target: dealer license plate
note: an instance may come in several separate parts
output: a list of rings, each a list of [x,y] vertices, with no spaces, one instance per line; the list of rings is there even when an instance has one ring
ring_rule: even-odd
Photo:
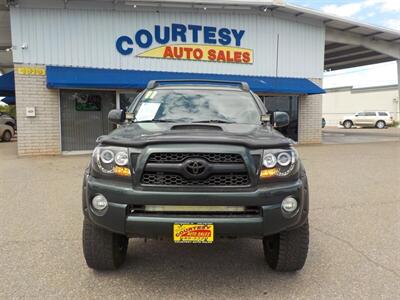
[[[179,223],[173,225],[173,239],[175,243],[212,243],[214,240],[214,225],[207,223],[195,223],[183,224]]]

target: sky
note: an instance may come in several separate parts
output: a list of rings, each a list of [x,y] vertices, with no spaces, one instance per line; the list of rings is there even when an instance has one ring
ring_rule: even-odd
[[[400,32],[400,0],[355,0],[351,1],[337,0],[287,0],[287,2],[294,4],[319,10],[330,14],[334,14],[346,18],[350,18],[361,22],[388,28],[396,30]],[[323,82],[324,88],[347,86],[361,87],[387,85],[393,84],[397,84],[397,69],[396,62],[388,62],[379,64],[342,70],[329,72],[325,72]]]

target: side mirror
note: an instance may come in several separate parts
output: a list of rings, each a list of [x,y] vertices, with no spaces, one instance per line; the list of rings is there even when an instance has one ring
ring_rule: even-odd
[[[125,122],[126,118],[126,114],[124,110],[118,109],[114,109],[110,111],[108,115],[108,120],[113,123],[117,124],[121,124],[121,123]]]
[[[289,116],[286,112],[282,112],[276,111],[278,112],[274,112],[272,116],[272,121],[273,127],[277,128],[284,127],[288,125],[289,125]]]

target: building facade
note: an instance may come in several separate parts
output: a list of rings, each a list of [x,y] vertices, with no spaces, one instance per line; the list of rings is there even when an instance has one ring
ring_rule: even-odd
[[[284,133],[301,143],[319,143],[321,138],[322,82],[324,59],[325,31],[323,22],[305,19],[300,21],[293,17],[276,16],[257,10],[232,8],[214,9],[195,8],[130,5],[119,3],[91,4],[87,1],[74,1],[66,6],[65,1],[21,1],[17,7],[10,7],[12,42],[16,46],[13,50],[18,126],[18,151],[19,155],[56,154],[71,151],[92,150],[97,137],[113,129],[107,118],[109,109],[127,107],[149,79],[205,78],[243,80],[249,82],[250,86],[262,98],[269,111],[284,110],[291,116],[291,123]]]
[[[390,85],[388,86],[367,87],[361,88],[354,88],[350,86],[326,89],[326,94],[323,95],[323,117],[325,118],[327,126],[338,126],[339,122],[344,116],[363,111],[385,111],[390,112],[393,117],[396,121],[400,121],[400,108],[398,86],[396,85]]]

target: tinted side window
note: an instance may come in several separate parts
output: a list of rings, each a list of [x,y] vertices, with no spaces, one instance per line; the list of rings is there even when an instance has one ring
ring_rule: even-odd
[[[389,115],[385,112],[378,112],[378,115],[381,116],[387,116]]]
[[[367,115],[363,112],[360,112],[356,114],[359,116],[363,116]]]
[[[133,102],[138,94],[140,93],[138,92],[132,92],[130,93],[120,93],[120,108],[125,110],[126,111],[127,111],[129,107]]]
[[[365,116],[376,116],[376,113],[374,112],[367,112],[366,111]]]

